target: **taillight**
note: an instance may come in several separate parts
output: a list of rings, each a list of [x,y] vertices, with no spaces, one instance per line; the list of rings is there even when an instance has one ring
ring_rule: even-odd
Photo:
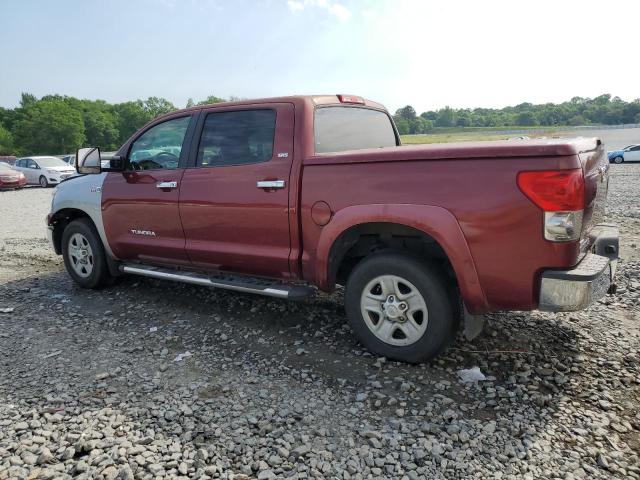
[[[585,198],[584,189],[584,177],[581,169],[573,169],[571,170],[536,171],[520,172],[517,177],[517,184],[521,191],[537,206],[544,211],[543,221],[544,225],[544,235],[547,240],[556,241],[573,241],[580,238]]]
[[[582,210],[584,206],[584,178],[581,168],[571,170],[537,171],[519,172],[516,183],[526,196],[544,211],[567,211]]]

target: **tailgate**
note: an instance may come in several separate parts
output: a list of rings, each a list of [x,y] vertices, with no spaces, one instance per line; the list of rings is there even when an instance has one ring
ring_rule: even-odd
[[[587,252],[591,246],[594,238],[590,238],[589,233],[594,226],[604,222],[606,200],[608,191],[609,173],[610,165],[603,145],[598,140],[598,145],[596,149],[591,151],[585,152],[579,154],[585,178],[585,207],[583,219],[583,226],[580,247],[582,253]]]

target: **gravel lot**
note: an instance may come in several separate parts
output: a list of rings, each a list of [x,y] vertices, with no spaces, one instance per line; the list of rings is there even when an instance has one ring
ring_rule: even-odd
[[[0,479],[13,478],[143,478],[347,478],[504,478],[640,478],[640,164],[614,165],[609,198],[609,221],[619,224],[623,236],[618,293],[584,312],[552,315],[537,312],[490,315],[484,332],[471,343],[461,339],[435,362],[414,367],[373,357],[357,344],[346,322],[339,292],[300,304],[131,277],[102,292],[80,290],[68,279],[61,262],[46,245],[43,220],[53,191],[34,188],[0,194]],[[487,380],[463,384],[456,372],[478,366]]]

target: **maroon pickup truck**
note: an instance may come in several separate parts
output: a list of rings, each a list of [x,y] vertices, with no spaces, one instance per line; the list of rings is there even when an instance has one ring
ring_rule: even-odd
[[[47,220],[51,241],[73,279],[82,287],[97,288],[124,273],[300,300],[319,290],[331,292],[337,284],[346,286],[345,304],[349,322],[362,343],[374,353],[414,363],[433,357],[454,338],[461,317],[501,310],[569,311],[585,308],[612,288],[618,253],[618,229],[602,223],[607,191],[609,162],[599,139],[559,139],[402,146],[392,119],[382,105],[349,95],[287,97],[217,104],[178,111],[153,120],[127,141],[103,169],[98,148],[81,148],[76,156],[79,175],[58,185]]]

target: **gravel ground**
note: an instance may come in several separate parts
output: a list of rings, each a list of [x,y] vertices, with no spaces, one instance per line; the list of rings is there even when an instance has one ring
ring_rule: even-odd
[[[345,320],[340,292],[300,304],[131,277],[102,292],[80,290],[74,286],[45,242],[43,221],[53,191],[37,189],[0,193],[0,478],[103,478],[108,479],[197,478],[260,479],[283,478],[506,478],[640,478],[640,205],[640,165],[614,165],[609,200],[609,221],[619,224],[623,237],[618,293],[583,312],[553,315],[538,312],[490,314],[485,331],[471,343],[461,339],[433,363],[411,367],[371,356],[357,344]],[[464,384],[456,372],[478,366],[487,379]]]

